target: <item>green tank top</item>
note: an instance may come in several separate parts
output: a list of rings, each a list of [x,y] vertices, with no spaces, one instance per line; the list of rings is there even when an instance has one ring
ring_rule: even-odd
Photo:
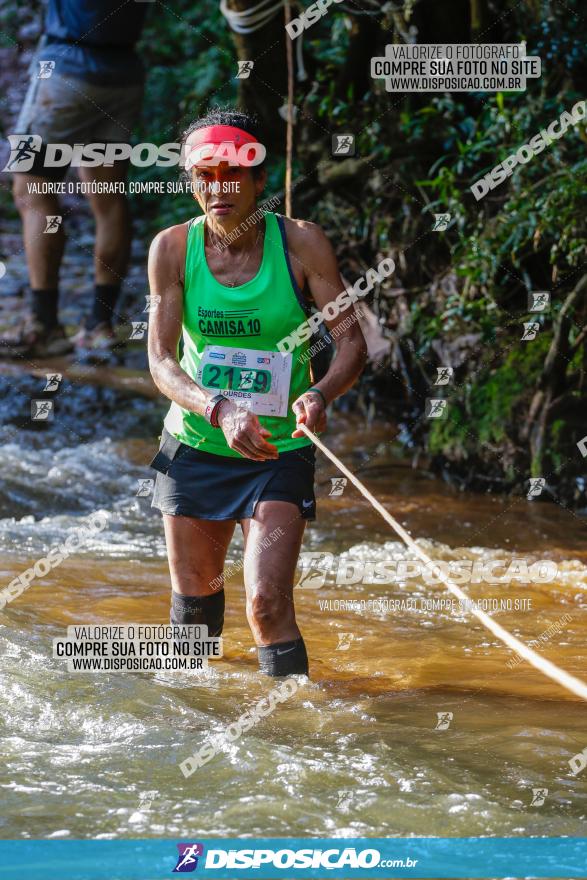
[[[194,218],[188,229],[186,253],[182,329],[183,352],[179,361],[182,368],[197,384],[215,394],[221,393],[257,414],[260,422],[273,435],[267,438],[280,452],[306,446],[311,442],[306,437],[291,438],[297,421],[290,405],[311,385],[309,343],[305,342],[285,357],[277,348],[277,343],[307,319],[308,313],[290,267],[282,218],[267,212],[262,262],[256,276],[240,286],[228,287],[218,282],[208,268],[204,245],[204,217]],[[221,429],[212,427],[203,416],[193,413],[172,402],[164,422],[166,430],[184,443],[205,452],[238,458],[244,457],[229,447]]]

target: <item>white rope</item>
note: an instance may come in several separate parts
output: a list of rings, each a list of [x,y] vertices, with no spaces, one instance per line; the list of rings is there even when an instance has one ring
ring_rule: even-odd
[[[264,0],[247,10],[240,11],[229,8],[227,0],[220,0],[220,12],[226,19],[230,28],[235,32],[241,34],[251,34],[265,26],[278,12],[284,4],[286,0]],[[307,74],[303,62],[303,47],[301,36],[296,42],[296,60],[298,72],[297,79],[304,82],[307,78]]]
[[[587,701],[587,684],[559,667],[530,648],[497,623],[487,614],[471,605],[471,601],[465,592],[455,585],[416,543],[409,534],[380,503],[352,472],[320,441],[314,433],[302,423],[300,428],[309,438],[339,469],[357,488],[392,528],[423,562],[431,566],[435,574],[446,586],[451,593],[460,600],[468,610],[473,615],[499,639],[539,671],[562,687]]]

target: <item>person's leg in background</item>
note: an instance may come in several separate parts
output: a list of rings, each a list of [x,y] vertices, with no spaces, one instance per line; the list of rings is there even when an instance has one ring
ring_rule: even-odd
[[[33,163],[20,172],[17,158],[8,166],[13,175],[12,187],[15,205],[21,217],[30,288],[30,311],[16,335],[0,338],[0,356],[7,357],[21,356],[38,357],[64,354],[73,349],[58,321],[59,273],[65,245],[64,223],[60,219],[49,229],[48,216],[60,217],[61,209],[58,196],[51,193],[33,192],[32,189],[41,190],[44,183],[58,184],[64,179],[67,168],[45,167],[45,144],[51,141],[51,127],[55,109],[55,84],[51,79],[41,80],[33,73],[19,116],[15,121],[13,130],[24,137],[34,131],[43,137],[44,145],[34,156]]]
[[[108,347],[116,343],[112,326],[122,282],[127,271],[130,253],[132,230],[128,199],[124,193],[88,192],[87,196],[95,221],[95,235],[94,258],[95,284],[92,311],[81,331],[73,339],[78,346],[91,348]],[[128,162],[117,162],[111,167],[81,167],[78,173],[83,182],[109,183],[126,182]]]
[[[112,348],[117,342],[113,328],[121,288],[129,263],[132,236],[131,214],[127,197],[124,193],[88,193],[87,197],[94,217],[96,234],[94,252],[95,287],[92,310],[84,325],[73,338],[76,348],[92,350]],[[143,85],[136,84],[125,87],[84,86],[93,103],[95,115],[87,135],[90,141],[108,144],[129,144],[133,128],[140,114],[143,95]],[[80,181],[88,183],[123,183],[125,189],[129,166],[129,160],[118,160],[112,166],[84,167],[79,168]]]
[[[33,314],[17,337],[0,339],[0,356],[9,357],[26,355],[39,357],[71,351],[73,342],[81,348],[111,348],[115,341],[111,328],[112,318],[128,263],[130,246],[130,224],[128,203],[124,194],[89,194],[90,204],[96,221],[95,274],[96,290],[88,328],[84,327],[73,338],[67,339],[59,324],[48,330],[48,322],[56,320],[58,295],[58,272],[64,245],[63,228],[52,234],[40,232],[40,224],[48,213],[59,214],[58,206],[54,198],[33,195],[29,198],[26,182],[16,179],[40,175],[42,180],[62,179],[56,169],[44,169],[43,155],[38,154],[29,175],[15,174],[15,194],[25,229],[25,238],[31,276],[32,298]],[[49,79],[37,79],[34,73],[16,125],[19,133],[37,132],[45,143],[91,144],[96,143],[128,143],[141,106],[143,90],[140,84],[124,86],[99,86],[74,76],[61,76],[54,72]],[[111,167],[79,168],[82,181],[125,181],[128,162],[120,162]],[[46,320],[42,322],[35,319],[35,311]]]
[[[48,216],[59,216],[61,212],[59,200],[56,195],[31,192],[32,187],[40,189],[46,179],[33,174],[17,173],[13,177],[13,198],[23,224],[23,236],[32,296],[32,312],[34,320],[44,325],[47,330],[52,330],[58,323],[57,307],[58,303],[59,272],[65,244],[65,235],[64,226],[61,221],[54,231],[45,233]]]

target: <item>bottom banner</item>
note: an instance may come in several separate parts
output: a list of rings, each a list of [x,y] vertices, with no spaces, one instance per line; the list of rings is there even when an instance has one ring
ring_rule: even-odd
[[[181,841],[155,839],[99,841],[92,840],[58,841],[44,840],[0,841],[0,877],[12,880],[31,877],[64,880],[157,880],[181,873],[211,878],[319,878],[578,878],[587,877],[587,838],[413,838],[252,839],[185,839]]]

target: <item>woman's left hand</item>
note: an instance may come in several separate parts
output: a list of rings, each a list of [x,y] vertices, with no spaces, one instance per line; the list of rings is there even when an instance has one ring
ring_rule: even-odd
[[[319,433],[325,430],[327,422],[326,409],[321,395],[315,392],[308,391],[303,394],[294,401],[292,408],[296,416],[296,421],[297,425],[304,424],[315,433]],[[305,436],[304,432],[297,427],[291,436],[294,438]]]

